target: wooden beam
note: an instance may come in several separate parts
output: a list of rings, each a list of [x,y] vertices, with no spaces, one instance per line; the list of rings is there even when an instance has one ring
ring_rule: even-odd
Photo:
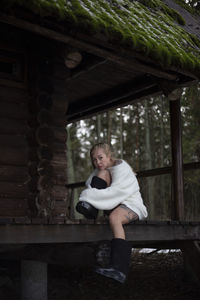
[[[155,76],[160,78],[164,78],[170,80],[176,80],[178,76],[171,73],[160,69],[140,61],[134,58],[134,52],[131,52],[131,56],[127,57],[123,57],[119,52],[115,53],[114,49],[110,49],[101,46],[102,40],[98,45],[93,42],[87,42],[78,38],[73,37],[66,33],[61,33],[55,30],[43,27],[21,19],[1,13],[0,16],[0,22],[14,26],[21,29],[29,31],[49,39],[58,41],[78,48],[89,53],[108,59],[115,62],[115,63],[125,67],[129,71],[137,70],[146,74],[151,74]],[[191,74],[191,77],[194,78],[194,75]]]
[[[93,69],[99,66],[100,65],[107,64],[105,63],[109,60],[103,58],[97,57],[93,57],[95,56],[91,55],[88,57],[83,57],[83,62],[78,67],[71,71],[69,78],[66,79],[66,81],[70,81],[72,79],[76,78]]]
[[[68,122],[76,121],[97,113],[99,113],[107,110],[110,108],[115,108],[126,105],[130,104],[136,99],[140,98],[145,97],[150,94],[161,93],[161,91],[154,78],[150,76],[143,76],[136,79],[128,82],[122,85],[117,86],[106,91],[90,97],[80,99],[75,102],[70,104],[66,114],[67,114],[67,118]]]
[[[171,167],[166,167],[153,169],[149,170],[137,171],[137,177],[140,178],[146,177],[157,176],[167,174],[171,174],[172,172],[172,167],[170,166]],[[184,171],[200,169],[200,162],[193,162],[191,163],[183,164],[183,167]],[[85,181],[80,181],[82,182],[79,182],[68,184],[65,186],[69,189],[74,189],[76,188],[85,186]]]
[[[165,174],[171,174],[172,172],[172,167],[170,166],[168,167],[159,168],[148,170],[140,171],[136,172],[138,178],[143,177],[157,176]],[[189,163],[183,164],[183,170],[186,171],[191,170],[200,169],[200,162],[191,162],[193,163]]]
[[[31,244],[64,243],[76,243],[97,242],[103,240],[108,240],[112,239],[112,234],[108,224],[74,224],[52,225],[26,225],[0,225],[0,245],[11,244],[11,245],[18,244]],[[200,240],[200,223],[193,224],[189,223],[179,224],[169,224],[166,222],[155,222],[151,224],[137,222],[126,226],[125,227],[127,241],[138,242],[153,242],[158,241],[162,242],[173,241]]]
[[[178,100],[170,101],[170,113],[171,135],[172,158],[172,185],[173,199],[175,206],[175,214],[174,216],[176,220],[183,220],[184,218],[184,195],[183,172],[183,167],[182,144],[182,137],[181,118],[180,103],[180,99],[176,99]]]

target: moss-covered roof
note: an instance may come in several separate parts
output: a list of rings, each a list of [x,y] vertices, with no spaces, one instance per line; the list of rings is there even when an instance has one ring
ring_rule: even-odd
[[[164,68],[168,68],[173,67],[194,73],[200,77],[200,39],[196,36],[189,33],[184,30],[185,21],[179,13],[165,5],[163,1],[157,0],[140,0],[138,1],[130,0],[40,0],[3,0],[3,4],[5,9],[13,8],[14,4],[29,10],[42,17],[53,17],[58,22],[66,23],[69,26],[93,35],[100,33],[106,35],[108,41],[130,48],[155,61]]]

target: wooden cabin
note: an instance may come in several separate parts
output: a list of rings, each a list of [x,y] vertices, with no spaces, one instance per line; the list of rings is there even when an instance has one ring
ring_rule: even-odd
[[[174,208],[171,220],[162,222],[152,220],[137,222],[126,227],[127,239],[137,247],[181,248],[199,278],[200,252],[199,248],[200,232],[200,222],[186,222],[184,216],[183,168],[199,168],[200,162],[183,167],[182,158],[180,105],[180,96],[179,89],[200,79],[200,17],[191,11],[190,7],[181,1],[166,0],[162,1],[119,1],[115,0],[83,1],[33,1],[1,0],[0,27],[1,34],[0,49],[0,181],[0,250],[3,257],[10,257],[22,260],[22,273],[26,274],[30,268],[41,275],[40,281],[45,287],[46,265],[51,259],[54,253],[58,253],[61,245],[67,250],[68,245],[88,242],[94,243],[111,238],[111,233],[108,225],[99,221],[75,220],[70,218],[69,209],[73,204],[68,192],[80,184],[68,185],[67,174],[66,142],[67,138],[66,127],[67,123],[85,118],[109,109],[122,106],[151,95],[164,94],[168,96],[171,116],[172,165],[168,170],[148,171],[142,176],[166,173],[171,173],[173,181],[173,194],[172,201]],[[33,295],[33,299],[47,299],[46,288],[41,295]],[[28,289],[24,288],[23,293],[32,294],[34,285]],[[27,284],[25,275],[22,275],[23,287]],[[197,263],[192,262],[195,255]]]

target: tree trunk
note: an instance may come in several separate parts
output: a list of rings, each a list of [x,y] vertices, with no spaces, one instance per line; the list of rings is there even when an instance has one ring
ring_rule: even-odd
[[[70,131],[70,127],[66,127],[67,133],[67,159],[68,165],[67,172],[68,182],[73,183],[71,182],[75,182],[75,173],[73,160],[72,155],[72,150],[73,152],[71,141]],[[77,213],[78,214],[75,209],[75,207],[78,201],[78,194],[76,189],[73,191],[72,189],[71,193],[69,193],[68,205],[69,209],[69,216],[70,218],[74,218],[77,217]]]
[[[122,160],[123,158],[123,108],[120,108],[120,153]]]
[[[151,148],[150,129],[149,108],[149,102],[147,99],[144,103],[145,109],[145,155],[146,169],[152,169],[152,153]],[[155,208],[154,185],[154,178],[151,178],[153,179],[149,179],[146,183],[147,183],[146,189],[147,193],[147,197],[149,200],[149,211],[151,218],[154,218],[155,216]]]

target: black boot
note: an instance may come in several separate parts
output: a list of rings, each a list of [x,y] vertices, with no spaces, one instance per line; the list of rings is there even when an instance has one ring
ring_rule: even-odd
[[[130,260],[131,252],[131,246],[126,240],[118,238],[116,238],[111,241],[111,253],[110,266],[107,268],[96,268],[97,273],[113,279],[121,283],[124,283],[126,279],[128,272]]]
[[[76,206],[76,210],[81,214],[82,214],[88,219],[96,219],[96,218],[98,214],[98,209],[97,209],[89,203],[86,201],[79,201]],[[101,189],[105,189],[107,186],[107,182],[102,179],[96,176],[95,176],[92,178],[91,185],[93,188]]]
[[[98,210],[93,206],[89,203],[85,201],[79,201],[76,206],[76,208],[77,212],[78,212],[83,215],[84,215],[85,218],[90,219],[96,219],[96,218],[98,214]]]

